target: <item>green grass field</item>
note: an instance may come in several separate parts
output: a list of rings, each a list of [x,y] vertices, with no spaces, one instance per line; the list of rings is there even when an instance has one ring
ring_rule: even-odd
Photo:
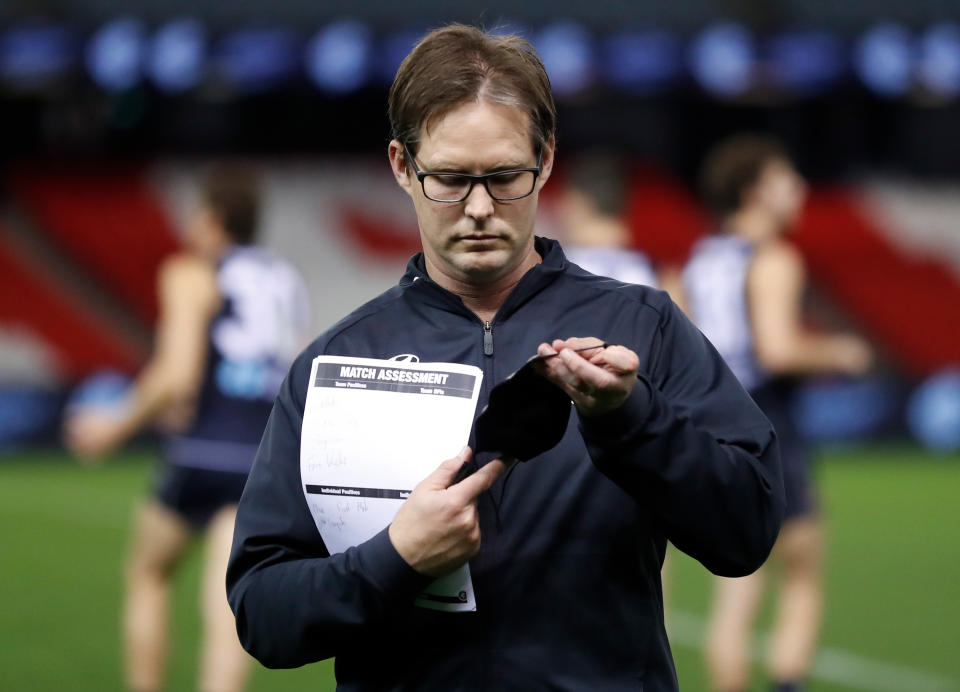
[[[819,466],[824,512],[830,531],[827,614],[822,639],[823,648],[810,689],[814,691],[862,690],[915,692],[960,690],[960,459],[931,458],[910,447],[876,447],[827,453]],[[121,590],[121,566],[131,505],[148,487],[153,462],[148,452],[127,453],[101,468],[76,467],[61,453],[49,452],[0,459],[0,520],[3,526],[3,558],[0,570],[0,689],[21,692],[121,690],[118,618]],[[696,642],[709,599],[710,577],[697,563],[677,553],[670,570],[674,649],[682,690],[704,690],[701,656]],[[196,611],[199,553],[192,552],[176,578],[169,690],[193,690],[198,624]],[[334,689],[331,662],[291,671],[256,670],[251,689],[271,692]],[[765,689],[758,669],[756,689]],[[766,614],[758,625],[765,630]]]

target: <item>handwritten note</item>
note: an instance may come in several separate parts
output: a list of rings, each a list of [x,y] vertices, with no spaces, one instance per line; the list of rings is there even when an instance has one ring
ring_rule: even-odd
[[[301,433],[301,476],[307,504],[329,553],[336,554],[370,539],[390,523],[411,490],[444,460],[452,457],[467,443],[483,374],[477,367],[447,363],[418,363],[319,355],[313,362]],[[429,586],[415,601],[426,608],[453,611],[476,610],[476,604],[467,564]]]

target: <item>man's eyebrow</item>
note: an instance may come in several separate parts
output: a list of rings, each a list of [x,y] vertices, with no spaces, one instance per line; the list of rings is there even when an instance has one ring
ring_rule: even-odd
[[[532,166],[526,162],[508,162],[488,169],[488,172],[492,172],[510,170],[535,167],[535,164]]]
[[[472,174],[472,171],[466,169],[460,166],[442,161],[430,166],[422,165],[422,170],[426,172],[448,173],[459,174]],[[489,173],[510,170],[535,167],[535,163],[532,167],[527,162],[507,161],[482,170],[480,173]]]
[[[468,173],[463,168],[453,164],[444,162],[439,162],[432,165],[423,164],[422,170],[430,172],[459,173]]]

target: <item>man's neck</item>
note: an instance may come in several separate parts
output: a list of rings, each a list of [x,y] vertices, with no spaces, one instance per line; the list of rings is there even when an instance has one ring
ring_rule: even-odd
[[[775,223],[767,213],[748,208],[734,213],[727,218],[725,225],[729,232],[733,233],[754,245],[762,244],[774,238],[779,234]]]
[[[486,283],[475,283],[451,276],[445,272],[425,255],[425,264],[427,272],[431,279],[443,288],[459,296],[466,307],[476,314],[483,323],[491,321],[512,291],[527,272],[541,262],[541,258],[531,244],[529,252],[517,266],[505,275]]]
[[[584,247],[624,248],[629,246],[629,230],[624,223],[618,219],[600,216],[596,216],[571,225],[571,231],[569,235],[569,239],[573,245]]]

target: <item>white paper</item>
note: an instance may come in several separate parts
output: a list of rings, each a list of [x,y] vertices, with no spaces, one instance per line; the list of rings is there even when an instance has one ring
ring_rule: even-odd
[[[306,501],[326,547],[332,556],[371,538],[389,524],[412,489],[445,460],[455,456],[468,442],[483,373],[478,367],[449,363],[419,363],[320,355],[313,360],[301,434],[301,475]],[[454,572],[430,584],[416,599],[417,605],[438,610],[453,611],[477,610],[468,564]]]

